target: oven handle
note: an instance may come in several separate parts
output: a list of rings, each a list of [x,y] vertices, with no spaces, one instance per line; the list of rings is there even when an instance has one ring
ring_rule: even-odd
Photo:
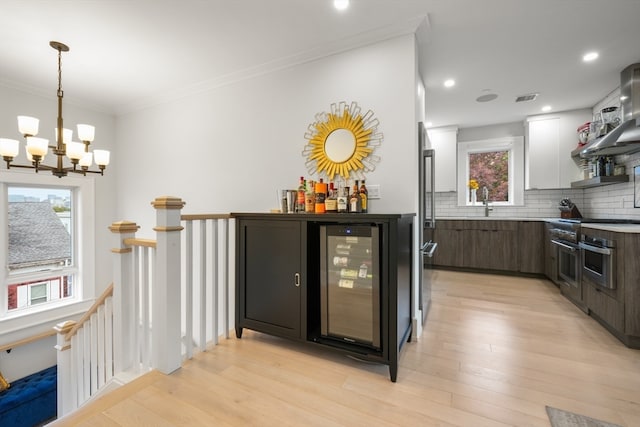
[[[605,255],[612,255],[612,250],[608,248],[603,248],[595,246],[594,246],[580,242],[579,245],[580,248],[586,250],[600,254]]]
[[[572,252],[576,252],[577,250],[578,249],[574,247],[561,242],[556,240],[551,240],[551,244],[552,243],[563,248],[568,250]]]

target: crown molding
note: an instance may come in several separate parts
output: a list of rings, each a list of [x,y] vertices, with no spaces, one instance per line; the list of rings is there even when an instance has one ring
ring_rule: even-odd
[[[421,15],[404,22],[359,33],[349,37],[329,43],[288,56],[221,76],[216,77],[190,85],[185,86],[153,96],[144,98],[132,103],[116,106],[115,111],[117,115],[122,115],[217,89],[229,85],[275,72],[351,50],[409,34],[415,34],[419,29],[421,33],[420,38],[424,39],[424,29],[428,27],[428,20],[426,15]]]

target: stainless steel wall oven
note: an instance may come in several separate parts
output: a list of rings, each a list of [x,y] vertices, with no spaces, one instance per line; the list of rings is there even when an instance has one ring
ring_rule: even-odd
[[[564,242],[556,240],[552,240],[552,243],[557,246],[557,253],[558,273],[559,279],[563,280],[570,286],[578,287],[580,280],[580,276],[581,270],[579,246],[568,242]]]
[[[576,221],[560,219],[552,223],[551,227],[549,230],[552,244],[556,254],[557,276],[553,278],[554,282],[558,284],[562,293],[570,299],[582,310],[587,310],[583,303],[581,277],[582,269],[579,242],[579,236],[580,224]]]

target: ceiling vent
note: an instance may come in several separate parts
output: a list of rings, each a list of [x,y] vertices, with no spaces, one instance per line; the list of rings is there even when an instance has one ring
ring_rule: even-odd
[[[518,96],[515,101],[516,103],[521,102],[523,102],[532,101],[536,99],[538,95],[538,93],[531,93],[533,94],[529,94]]]

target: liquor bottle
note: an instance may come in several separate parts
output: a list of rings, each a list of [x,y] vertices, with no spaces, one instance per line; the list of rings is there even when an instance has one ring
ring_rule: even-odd
[[[358,181],[356,180],[352,193],[349,200],[349,213],[362,213],[362,199],[361,199],[358,187]]]
[[[315,196],[314,189],[315,183],[312,179],[307,182],[307,190],[305,194],[305,213],[315,213]]]
[[[305,193],[306,187],[305,189],[306,183],[303,177],[301,175],[299,185],[297,191],[296,207],[295,211],[301,213],[305,212]]]
[[[336,191],[334,187],[334,183],[330,181],[328,195],[326,200],[325,201],[325,209],[327,213],[336,213],[338,209],[337,208],[337,198]]]
[[[365,180],[362,180],[362,182],[359,190],[361,199],[362,211],[362,213],[367,213],[368,211],[368,191],[365,184]]]
[[[325,204],[327,189],[327,184],[323,182],[323,178],[320,178],[319,182],[315,183],[315,213],[326,213],[326,208]]]
[[[339,193],[337,199],[337,212],[340,213],[347,213],[348,211],[348,188],[346,187],[339,187]]]

